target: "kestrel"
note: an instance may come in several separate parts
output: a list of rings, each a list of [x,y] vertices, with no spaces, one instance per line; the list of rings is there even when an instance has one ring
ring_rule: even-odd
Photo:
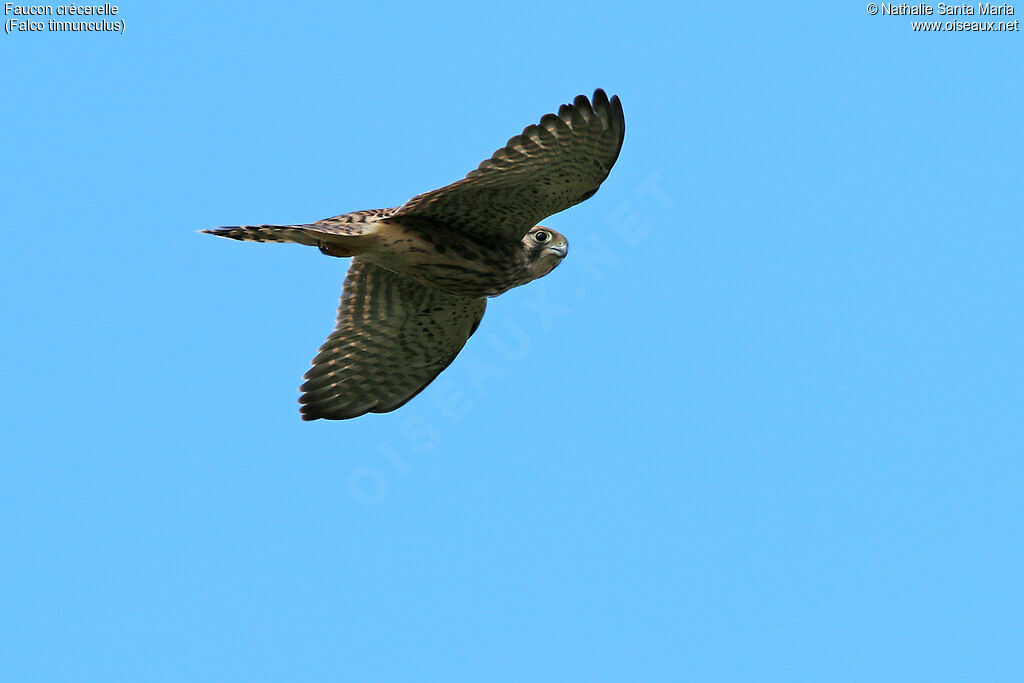
[[[414,197],[399,207],[352,212],[306,224],[221,227],[201,232],[243,241],[298,243],[316,247],[327,256],[352,257],[343,288],[335,326],[306,373],[300,400],[303,419],[349,419],[371,412],[383,413],[397,409],[419,393],[451,363],[480,324],[489,298],[550,273],[567,256],[568,242],[559,232],[536,223],[593,196],[618,158],[626,127],[619,99],[598,88],[590,101],[582,95],[526,128],[460,181]]]

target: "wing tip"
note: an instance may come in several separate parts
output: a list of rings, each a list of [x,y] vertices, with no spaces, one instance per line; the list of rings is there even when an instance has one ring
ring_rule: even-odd
[[[572,124],[572,111],[577,110],[589,124],[595,117],[603,125],[618,131],[620,146],[624,136],[625,126],[624,115],[619,95],[613,95],[609,98],[605,90],[599,87],[595,89],[590,99],[583,95],[576,96],[571,104],[564,104],[559,108],[558,117],[567,123]]]
[[[620,123],[624,126],[624,117],[620,99],[618,95],[613,95],[609,98],[602,88],[596,88],[592,99],[594,111],[600,114],[602,110],[607,111],[607,117],[610,124]]]
[[[372,411],[372,408],[360,408],[356,410],[344,410],[338,409],[332,410],[316,404],[303,404],[300,409],[300,416],[303,421],[312,421],[320,419],[338,421],[351,419],[359,417]]]
[[[608,127],[618,132],[618,147],[620,151],[624,140],[625,128],[624,114],[619,96],[613,94],[610,99],[602,88],[596,88],[593,97],[593,107],[599,118],[607,122]],[[617,160],[618,152],[612,164]]]

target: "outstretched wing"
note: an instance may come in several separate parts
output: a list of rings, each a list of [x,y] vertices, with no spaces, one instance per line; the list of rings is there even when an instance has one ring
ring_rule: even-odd
[[[603,90],[597,89],[591,102],[584,95],[577,96],[572,105],[563,105],[557,115],[547,113],[538,124],[526,128],[464,179],[444,187],[412,198],[389,217],[422,216],[442,222],[452,228],[517,241],[543,218],[568,208],[592,196],[609,173],[619,154],[624,136],[625,125],[621,105],[617,96],[608,99]]]
[[[388,412],[400,407],[423,389],[454,360],[483,317],[487,300],[454,297],[421,285],[410,279],[355,257],[348,271],[338,312],[337,325],[316,356],[302,386],[302,419],[348,419],[370,412]]]

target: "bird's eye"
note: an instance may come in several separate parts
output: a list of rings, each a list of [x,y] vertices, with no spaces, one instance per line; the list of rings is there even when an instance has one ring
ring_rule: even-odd
[[[550,240],[551,236],[549,232],[543,231],[537,231],[534,235],[534,239],[539,243],[544,243]]]

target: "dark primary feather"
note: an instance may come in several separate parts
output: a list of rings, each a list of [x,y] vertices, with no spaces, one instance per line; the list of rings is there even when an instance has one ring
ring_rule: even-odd
[[[608,99],[603,90],[597,89],[591,102],[582,94],[570,105],[563,105],[557,114],[544,115],[538,124],[529,126],[460,181],[412,198],[390,216],[397,221],[403,216],[421,216],[438,221],[452,228],[474,232],[487,237],[519,240],[543,218],[568,208],[593,195],[607,176],[618,157],[624,137],[625,125],[621,105],[617,96]]]

